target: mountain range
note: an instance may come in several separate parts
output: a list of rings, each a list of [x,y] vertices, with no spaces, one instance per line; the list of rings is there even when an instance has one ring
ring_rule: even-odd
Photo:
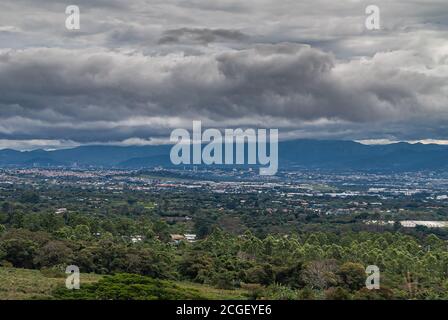
[[[448,168],[448,146],[432,144],[412,144],[404,142],[384,145],[367,145],[352,141],[328,140],[294,140],[279,142],[279,169],[312,169],[378,171],[408,171],[431,170],[444,170]],[[95,146],[82,146],[74,148],[50,151],[43,150],[23,151],[8,149],[0,150],[0,167],[49,167],[64,166],[120,168],[148,168],[156,166],[172,167],[169,155],[172,145],[132,146],[111,146],[97,145]]]

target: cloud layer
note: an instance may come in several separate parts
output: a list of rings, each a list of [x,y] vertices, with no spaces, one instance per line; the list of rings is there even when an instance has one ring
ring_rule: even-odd
[[[197,0],[177,1],[78,1],[81,11],[81,31],[65,30],[65,1],[45,1],[6,0],[0,4],[0,139],[5,146],[26,146],[47,144],[52,147],[94,143],[149,143],[164,141],[174,127],[191,127],[191,120],[203,120],[205,125],[221,128],[242,126],[279,128],[283,138],[300,137],[369,140],[378,139],[401,140],[448,140],[448,9],[444,1],[376,1],[381,10],[381,31],[368,31],[364,26],[366,2],[362,1],[221,1],[206,2]]]

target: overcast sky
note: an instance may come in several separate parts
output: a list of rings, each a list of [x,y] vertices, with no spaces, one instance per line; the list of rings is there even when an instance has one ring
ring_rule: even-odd
[[[77,0],[1,0],[0,5],[0,148],[56,148],[95,143],[120,144],[144,144],[165,142],[173,128],[191,128],[192,120],[202,120],[205,126],[220,128],[243,127],[279,128],[281,138],[313,138],[385,141],[432,141],[444,143],[448,138],[448,4],[446,0],[308,0]],[[67,30],[65,8],[73,4],[79,6],[81,13],[81,30]],[[367,30],[365,9],[370,3],[380,8],[381,30]]]

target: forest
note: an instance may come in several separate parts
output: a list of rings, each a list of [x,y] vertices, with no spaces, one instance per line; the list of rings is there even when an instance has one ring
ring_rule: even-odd
[[[297,212],[297,221],[301,222],[291,230],[288,220],[278,220],[278,215],[254,215],[252,222],[242,209],[232,204],[232,197],[227,196],[227,209],[217,215],[210,205],[210,217],[191,203],[185,203],[184,213],[192,216],[191,220],[174,221],[165,212],[183,211],[176,195],[149,195],[121,193],[113,196],[96,191],[70,189],[64,190],[4,192],[4,200],[0,206],[0,265],[4,268],[18,268],[38,270],[63,277],[67,265],[77,265],[82,274],[100,275],[99,281],[82,285],[80,290],[67,290],[62,284],[51,293],[53,299],[207,299],[198,290],[182,288],[182,282],[213,288],[243,292],[246,299],[448,299],[448,249],[443,229],[436,235],[426,228],[418,228],[410,232],[396,225],[389,227],[365,227],[353,217],[333,219],[331,224],[319,218],[307,218],[307,212]],[[380,273],[380,289],[366,289],[366,267],[378,266]],[[172,233],[196,232],[199,238],[194,242],[172,240]],[[211,199],[202,193],[196,204],[206,208],[205,202],[224,202],[224,197]],[[64,203],[69,209],[54,213],[50,208]],[[242,196],[262,207],[264,196],[253,199]],[[83,201],[81,206],[75,199],[90,194],[90,201]],[[243,225],[236,226],[228,216],[236,217]],[[276,225],[277,232],[271,232],[263,226]]]

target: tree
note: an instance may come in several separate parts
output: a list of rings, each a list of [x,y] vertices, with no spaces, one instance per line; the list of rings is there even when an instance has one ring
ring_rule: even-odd
[[[20,202],[25,203],[35,204],[39,202],[40,200],[40,196],[36,192],[30,191],[25,191],[27,192],[23,192],[20,198]]]
[[[34,260],[36,252],[38,247],[37,243],[30,240],[18,239],[10,239],[2,242],[0,246],[0,250],[4,252],[3,259],[13,264],[14,267],[25,268],[30,269],[34,267]]]
[[[247,281],[251,283],[257,283],[265,285],[270,285],[274,280],[274,274],[272,268],[273,267],[269,264],[266,263],[262,265],[258,265],[248,270],[247,271]]]
[[[339,269],[337,273],[340,276],[342,285],[350,290],[355,291],[360,289],[365,285],[366,275],[364,267],[360,263],[347,262],[342,265]]]
[[[50,241],[42,247],[37,250],[35,259],[34,260],[35,264],[40,268],[45,267],[49,267],[63,264],[68,266],[71,262],[73,257],[73,250],[66,246],[64,242],[60,241]]]
[[[301,274],[303,270],[303,264],[301,262],[285,267],[280,267],[276,269],[275,280],[276,283],[280,283],[286,285],[287,285],[293,288],[299,288],[303,283],[303,282],[301,278]]]
[[[169,228],[166,222],[161,220],[158,220],[154,222],[153,229],[154,232],[157,236],[160,241],[167,242],[171,240],[170,234],[169,232]]]
[[[82,240],[89,240],[91,237],[91,233],[90,228],[86,225],[77,225],[74,229],[74,235],[75,239]]]
[[[195,231],[199,239],[205,238],[207,236],[212,233],[213,227],[213,222],[210,218],[204,217],[197,217],[195,223]]]
[[[210,276],[212,271],[212,265],[213,263],[212,258],[205,253],[201,252],[195,252],[197,251],[186,254],[180,262],[178,269],[181,275],[186,278],[200,282],[204,282],[203,276]]]
[[[331,260],[325,260],[323,261],[313,261],[306,264],[305,268],[302,273],[301,277],[303,282],[309,287],[313,289],[324,289],[336,284],[337,282],[337,277],[335,273],[337,267],[335,261]]]
[[[325,298],[328,300],[350,300],[351,298],[350,292],[345,289],[340,287],[333,287],[328,289],[325,292]]]
[[[393,299],[393,295],[394,295],[393,291],[388,288],[382,287],[380,289],[370,290],[366,288],[363,288],[355,293],[354,298],[354,299],[359,300],[389,300]]]
[[[218,288],[223,289],[227,289],[229,290],[234,288],[235,284],[235,275],[233,272],[227,271],[223,271],[221,270],[214,275],[214,283]]]

